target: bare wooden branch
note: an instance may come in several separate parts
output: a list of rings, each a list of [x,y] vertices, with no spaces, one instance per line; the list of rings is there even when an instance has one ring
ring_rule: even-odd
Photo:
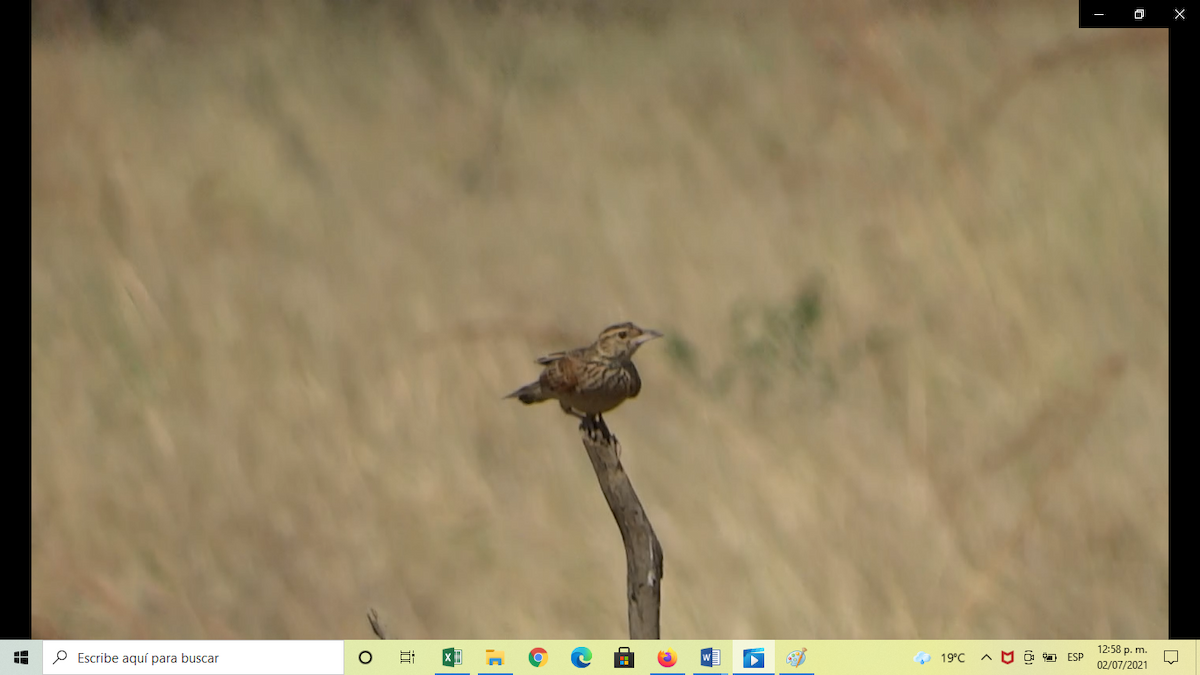
[[[602,491],[620,530],[624,545],[627,567],[627,592],[630,639],[659,639],[660,629],[661,585],[663,574],[663,556],[662,549],[639,499],[620,461],[620,446],[601,418],[596,422],[584,421],[580,426],[582,441],[591,461]]]
[[[592,464],[602,491],[621,533],[626,556],[629,633],[631,639],[660,639],[661,582],[663,575],[663,551],[649,520],[636,493],[620,461],[621,447],[602,419],[584,419],[580,426],[581,438]],[[380,639],[390,639],[375,609],[370,608],[367,615],[373,631]]]
[[[379,618],[378,613],[373,607],[368,610],[367,616],[373,631],[379,638],[385,640],[390,639],[387,635],[386,631]]]

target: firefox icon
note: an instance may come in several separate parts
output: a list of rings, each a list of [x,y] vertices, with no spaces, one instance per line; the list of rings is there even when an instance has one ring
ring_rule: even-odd
[[[677,653],[673,650],[669,648],[663,650],[658,653],[658,663],[664,667],[671,667],[677,664],[678,658]]]

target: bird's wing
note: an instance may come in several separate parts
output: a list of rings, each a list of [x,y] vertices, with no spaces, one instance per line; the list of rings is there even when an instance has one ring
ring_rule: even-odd
[[[536,363],[540,365],[548,365],[566,357],[568,353],[565,351],[559,351],[537,358]]]
[[[575,391],[579,385],[580,371],[577,359],[565,358],[565,354],[548,362],[547,366],[540,376],[539,381],[544,391],[551,393],[561,394]]]
[[[548,354],[537,359],[536,362],[540,365],[546,366],[570,357],[585,357],[589,349],[588,347],[582,347],[573,349],[555,352]]]

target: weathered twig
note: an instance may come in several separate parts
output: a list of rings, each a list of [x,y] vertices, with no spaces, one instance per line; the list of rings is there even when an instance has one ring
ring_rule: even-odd
[[[385,640],[390,639],[387,634],[385,629],[380,621],[377,611],[373,608],[369,608],[367,615],[373,631],[379,638]]]
[[[608,430],[601,418],[596,424],[585,420],[580,426],[582,440],[593,466],[601,488],[620,530],[624,544],[627,567],[627,592],[630,639],[659,639],[660,627],[661,584],[663,574],[663,552],[649,520],[629,479],[620,462],[620,446],[618,441]]]
[[[581,438],[592,464],[602,491],[620,530],[625,550],[627,569],[627,592],[630,639],[659,639],[660,631],[661,583],[663,575],[663,553],[659,542],[637,495],[620,461],[620,443],[609,431],[603,419],[593,422],[585,419],[580,426]],[[390,639],[375,609],[370,608],[367,615],[373,631],[380,639]]]

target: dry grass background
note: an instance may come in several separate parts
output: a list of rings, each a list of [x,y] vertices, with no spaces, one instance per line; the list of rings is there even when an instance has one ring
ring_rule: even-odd
[[[366,638],[369,605],[402,637],[618,637],[626,631],[622,547],[572,423],[551,405],[528,409],[499,397],[535,375],[535,355],[588,341],[605,324],[629,319],[671,334],[640,352],[644,394],[608,417],[665,549],[663,637],[1165,637],[1167,616],[1167,33],[1078,31],[1074,3],[906,3],[866,0],[850,3],[259,3],[123,4],[105,21],[88,20],[80,3],[35,4],[32,44],[31,352],[34,615],[74,638]]]

